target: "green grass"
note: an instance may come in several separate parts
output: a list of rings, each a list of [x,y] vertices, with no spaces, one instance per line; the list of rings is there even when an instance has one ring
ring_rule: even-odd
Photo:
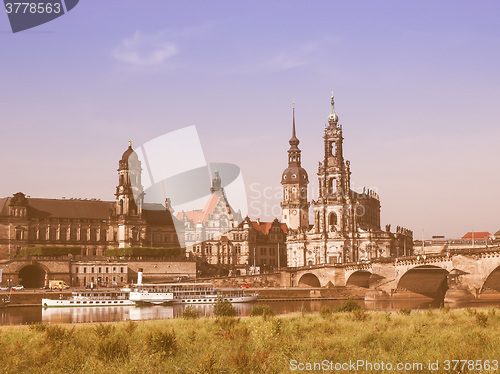
[[[415,311],[410,314],[359,311],[317,314],[299,314],[270,317],[235,318],[227,317],[219,318],[179,319],[101,324],[62,325],[5,326],[0,328],[0,373],[24,373],[33,371],[47,373],[226,373],[290,373],[290,361],[315,363],[323,361],[344,362],[360,360],[390,363],[424,363],[424,370],[418,373],[451,373],[460,371],[428,370],[427,363],[449,359],[476,360],[489,360],[500,359],[500,314],[488,309],[473,311],[463,310],[449,310]]]

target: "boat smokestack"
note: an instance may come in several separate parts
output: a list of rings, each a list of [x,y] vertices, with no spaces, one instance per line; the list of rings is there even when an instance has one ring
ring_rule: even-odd
[[[137,284],[140,285],[142,284],[143,276],[143,268],[139,268],[138,271],[138,273]]]

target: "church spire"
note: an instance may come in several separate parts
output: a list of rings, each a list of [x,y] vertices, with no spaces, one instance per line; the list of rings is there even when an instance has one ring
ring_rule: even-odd
[[[335,104],[333,92],[332,90],[331,99],[331,111],[328,118],[328,121],[330,125],[334,125],[336,126],[338,122],[338,117],[335,111]]]
[[[293,150],[298,150],[298,147],[297,147],[300,142],[298,138],[296,136],[295,117],[295,105],[293,101],[293,118],[292,135],[291,139],[289,141],[290,147],[291,145],[290,152],[293,148]]]

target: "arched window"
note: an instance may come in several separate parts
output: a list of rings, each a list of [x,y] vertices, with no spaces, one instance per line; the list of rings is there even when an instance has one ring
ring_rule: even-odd
[[[83,241],[87,241],[88,239],[87,234],[87,230],[84,228],[83,227],[80,231],[80,240]]]
[[[77,239],[77,229],[75,228],[71,228],[70,231],[70,240],[72,241],[76,241]]]
[[[333,212],[332,211],[329,215],[329,225],[332,226],[337,224],[337,215]]]
[[[328,180],[328,193],[330,194],[334,194],[336,191],[336,180],[333,178]]]
[[[57,234],[56,228],[50,228],[49,231],[49,240],[51,241],[55,241],[56,239],[56,232]]]
[[[107,230],[105,229],[101,229],[100,234],[100,241],[103,242],[107,241]]]
[[[67,239],[67,229],[63,227],[60,230],[60,240],[62,241],[66,241]]]

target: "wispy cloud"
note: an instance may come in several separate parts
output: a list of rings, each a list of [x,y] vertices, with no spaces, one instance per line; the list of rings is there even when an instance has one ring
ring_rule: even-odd
[[[321,44],[318,42],[314,42],[300,45],[286,51],[283,51],[274,55],[270,56],[258,66],[263,70],[279,71],[291,69],[306,65],[314,60]]]
[[[171,58],[179,53],[179,49],[176,43],[167,40],[166,33],[162,32],[155,34],[145,34],[140,31],[136,31],[132,37],[123,39],[118,46],[113,49],[111,53],[114,58],[124,63],[140,66],[156,66],[161,65]]]

